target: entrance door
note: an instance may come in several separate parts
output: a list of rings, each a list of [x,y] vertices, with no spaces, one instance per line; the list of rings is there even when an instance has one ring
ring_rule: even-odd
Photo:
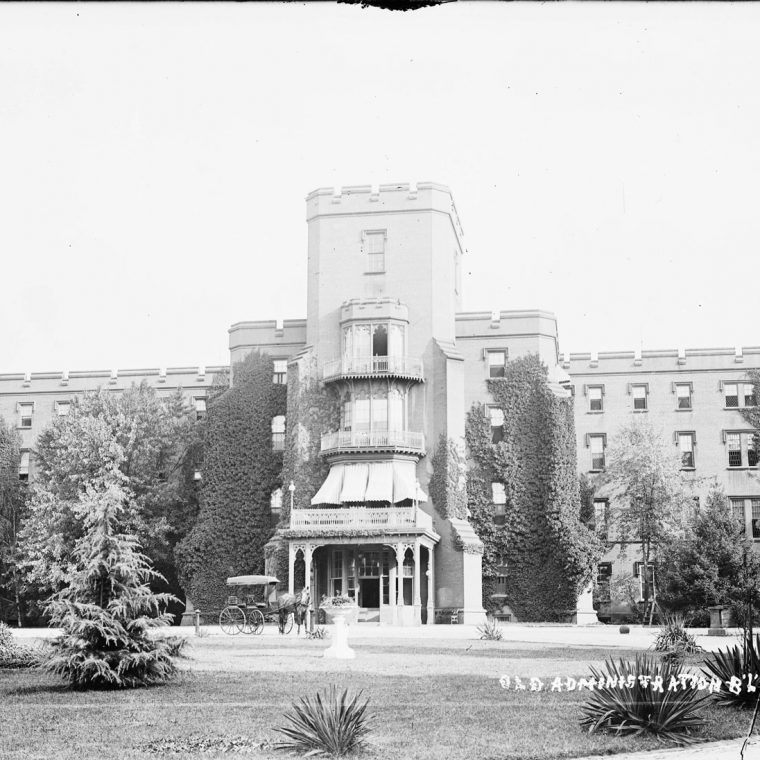
[[[379,608],[380,604],[379,595],[379,578],[360,578],[361,596],[361,606],[367,608]]]

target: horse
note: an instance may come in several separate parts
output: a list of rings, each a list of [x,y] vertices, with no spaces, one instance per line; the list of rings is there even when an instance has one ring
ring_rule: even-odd
[[[292,613],[297,627],[297,635],[300,635],[300,628],[304,623],[305,615],[310,603],[310,593],[307,586],[295,595],[287,593],[278,597],[278,611],[279,633],[284,633],[288,615]]]

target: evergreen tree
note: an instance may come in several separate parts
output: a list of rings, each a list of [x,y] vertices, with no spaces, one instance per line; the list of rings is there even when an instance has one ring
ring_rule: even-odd
[[[68,585],[52,596],[46,606],[52,625],[62,629],[62,634],[51,642],[51,650],[42,662],[44,669],[60,676],[71,686],[77,688],[120,688],[141,686],[164,682],[176,672],[173,655],[179,648],[176,640],[150,636],[151,630],[168,624],[169,616],[162,611],[170,599],[169,594],[155,594],[148,583],[157,577],[134,536],[121,532],[130,499],[125,476],[114,466],[88,483],[72,505],[72,510],[83,526],[83,534],[74,544],[70,557]]]
[[[664,606],[672,610],[688,612],[704,612],[707,607],[716,605],[733,606],[744,604],[745,555],[756,569],[758,562],[745,535],[743,526],[732,513],[724,492],[717,486],[708,493],[705,509],[696,514],[683,535],[674,536],[662,543],[656,568],[659,587],[660,600]]]

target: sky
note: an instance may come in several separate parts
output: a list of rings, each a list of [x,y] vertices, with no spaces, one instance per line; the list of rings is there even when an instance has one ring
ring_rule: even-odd
[[[306,194],[317,187],[431,181],[451,187],[464,230],[464,310],[543,308],[557,314],[562,352],[760,345],[752,285],[758,271],[760,147],[760,4],[536,3],[456,3],[404,13],[340,4],[0,4],[0,373],[227,364],[228,327],[238,321],[306,316]]]

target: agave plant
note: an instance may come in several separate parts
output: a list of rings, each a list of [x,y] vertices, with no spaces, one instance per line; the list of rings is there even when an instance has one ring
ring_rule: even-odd
[[[754,641],[750,641],[748,647],[737,645],[729,646],[725,651],[721,650],[709,653],[704,662],[703,672],[709,677],[716,677],[725,685],[729,684],[733,678],[738,679],[740,686],[737,693],[726,688],[722,688],[719,692],[715,692],[712,696],[718,704],[753,707],[760,695],[760,683],[758,679],[760,675],[760,634],[757,634]],[[748,683],[756,688],[752,691],[748,691]]]
[[[342,757],[349,753],[362,748],[370,731],[368,709],[369,699],[361,701],[362,691],[350,698],[347,689],[339,695],[334,685],[324,694],[318,692],[314,698],[303,698],[292,706],[293,712],[283,716],[289,724],[274,730],[286,736],[288,740],[277,743],[276,748],[306,752],[310,755],[325,755],[331,757]]]
[[[480,634],[480,640],[490,640],[497,641],[502,640],[503,634],[501,627],[494,619],[488,619],[485,624],[477,627],[477,630]]]
[[[700,713],[705,698],[695,690],[686,688],[668,691],[671,676],[679,677],[680,669],[672,663],[656,661],[652,655],[638,654],[633,663],[621,659],[617,665],[611,658],[605,664],[606,672],[590,668],[597,687],[590,693],[588,701],[581,707],[582,716],[581,725],[591,732],[606,731],[625,736],[638,735],[652,735],[659,741],[668,741],[678,744],[688,744],[700,740],[695,734],[706,722]],[[661,676],[663,685],[663,692],[653,688],[649,684],[645,685],[639,680],[638,675]],[[628,681],[629,676],[633,676],[633,687],[619,685]]]

